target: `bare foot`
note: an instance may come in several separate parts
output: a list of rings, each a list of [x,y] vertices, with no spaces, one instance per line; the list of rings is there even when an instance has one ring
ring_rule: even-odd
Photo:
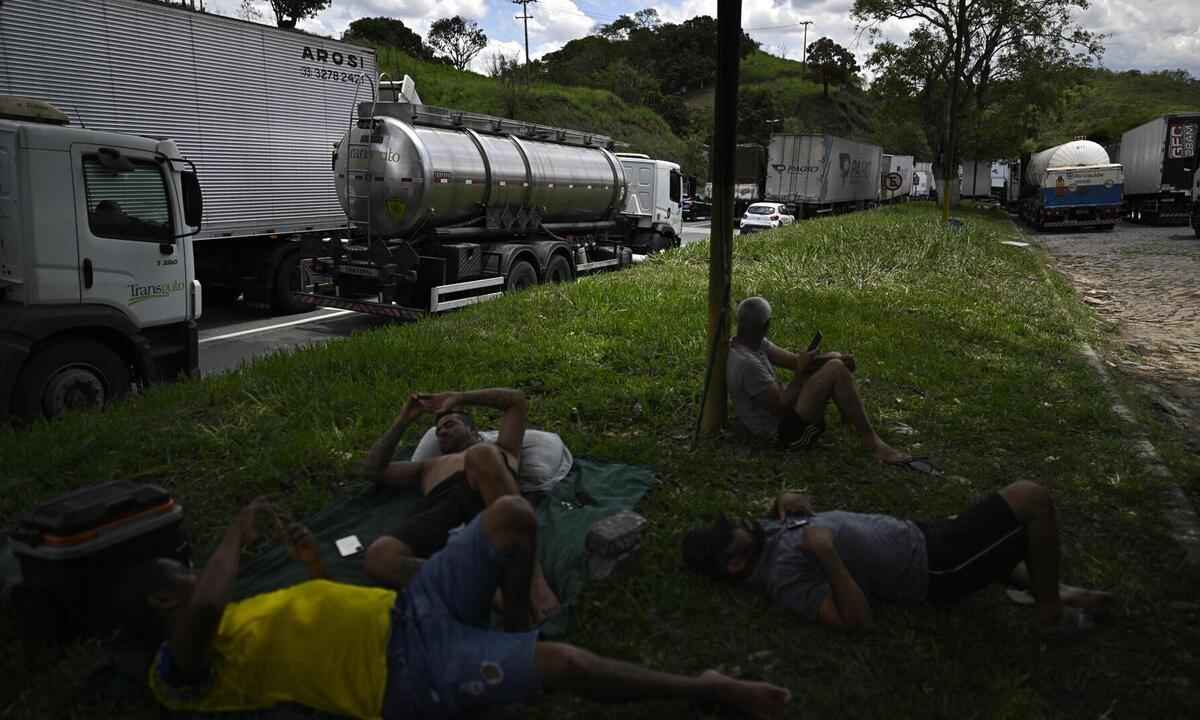
[[[875,457],[880,463],[896,465],[904,464],[912,460],[912,456],[905,452],[896,449],[880,441],[879,445],[874,448],[873,453]]]
[[[547,619],[560,611],[561,605],[559,600],[541,573],[537,573],[533,580],[530,597],[534,624],[539,625]]]
[[[741,681],[711,670],[701,674],[701,680],[711,685],[717,700],[728,707],[740,709],[756,718],[767,720],[783,717],[784,705],[791,701],[791,693],[788,689],[761,682]]]

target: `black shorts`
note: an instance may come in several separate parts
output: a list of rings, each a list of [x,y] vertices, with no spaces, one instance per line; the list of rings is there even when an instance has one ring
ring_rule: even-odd
[[[451,530],[470,521],[486,507],[481,496],[468,482],[464,471],[458,471],[433,487],[429,494],[422,498],[415,512],[405,520],[404,524],[391,535],[408,545],[418,557],[428,557],[445,547]]]
[[[972,506],[955,518],[916,523],[926,537],[929,571],[928,602],[936,604],[952,603],[988,585],[1006,581],[1016,565],[1025,559],[1027,542],[1025,530],[1001,495],[995,494]]]
[[[780,449],[801,449],[812,446],[825,429],[824,423],[810,423],[799,416],[793,410],[780,421],[777,432],[777,439]]]

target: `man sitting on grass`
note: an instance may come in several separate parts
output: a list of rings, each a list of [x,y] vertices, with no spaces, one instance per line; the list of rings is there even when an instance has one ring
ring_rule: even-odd
[[[911,456],[886,444],[874,430],[868,418],[852,374],[855,368],[854,356],[812,351],[793,353],[780,348],[767,339],[772,312],[770,304],[762,297],[749,297],[737,306],[737,335],[731,339],[727,367],[727,383],[734,402],[738,422],[749,434],[777,442],[782,448],[795,449],[810,446],[824,430],[825,408],[832,398],[844,420],[858,431],[864,444],[881,463],[903,464],[912,460]],[[775,366],[793,371],[792,380],[784,387],[776,381]]]
[[[1072,635],[1093,627],[1093,614],[1104,609],[1112,597],[1108,593],[1059,586],[1060,549],[1055,507],[1048,489],[1031,482],[1017,482],[990,496],[951,519],[917,522],[881,515],[837,511],[814,513],[808,497],[786,492],[777,499],[771,520],[731,522],[721,515],[712,526],[694,529],[684,537],[683,556],[690,569],[711,577],[740,583],[766,594],[775,604],[797,611],[807,620],[852,628],[871,624],[871,602],[879,600],[905,604],[921,603],[950,604],[990,584],[1008,582],[1029,588],[1037,604],[1037,630],[1048,635]]]
[[[393,425],[372,447],[365,462],[365,469],[378,485],[392,489],[419,489],[424,497],[417,509],[393,534],[376,539],[366,552],[365,569],[374,580],[399,589],[404,577],[397,574],[404,558],[429,557],[445,546],[452,530],[472,520],[479,512],[503,497],[520,496],[517,474],[528,415],[528,401],[520,390],[500,389],[411,395]],[[442,455],[420,462],[392,462],[395,449],[410,424],[426,412],[436,416],[436,436]],[[540,623],[559,609],[559,601],[535,563],[532,592],[535,621]],[[492,407],[503,411],[496,443],[483,442],[471,417],[462,408],[470,406]]]
[[[532,507],[522,497],[508,496],[497,500],[427,562],[403,562],[411,578],[402,592],[325,581],[313,536],[298,523],[288,529],[292,554],[308,566],[313,579],[296,586],[230,603],[242,547],[255,539],[256,515],[266,508],[261,500],[248,505],[231,525],[205,569],[198,576],[176,561],[160,559],[141,565],[124,577],[125,607],[138,621],[155,620],[162,643],[148,675],[152,692],[168,709],[213,712],[253,710],[289,702],[345,717],[394,719],[459,717],[483,707],[537,700],[544,690],[564,690],[606,702],[674,698],[721,703],[761,718],[780,718],[791,693],[770,684],[739,681],[711,670],[692,678],[662,673],[594,655],[572,645],[540,642],[529,628],[529,591],[536,546],[536,522]],[[491,597],[502,586],[506,597],[505,632],[488,630]]]

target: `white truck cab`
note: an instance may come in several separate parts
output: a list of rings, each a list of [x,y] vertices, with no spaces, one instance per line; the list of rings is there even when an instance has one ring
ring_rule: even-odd
[[[195,279],[191,238],[199,229],[203,201],[194,168],[172,141],[66,126],[66,116],[44,102],[24,98],[0,97],[0,417],[55,417],[72,408],[103,405],[126,394],[132,385],[196,372],[198,364],[196,320],[201,315],[201,291]]]
[[[636,221],[637,231],[634,235],[634,247],[641,251],[653,252],[679,246],[683,228],[682,205],[682,177],[679,164],[668,161],[651,159],[648,155],[637,153],[615,153],[621,162],[628,188],[623,215]]]

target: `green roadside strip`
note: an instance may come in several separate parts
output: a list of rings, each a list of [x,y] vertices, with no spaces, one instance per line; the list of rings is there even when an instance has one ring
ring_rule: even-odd
[[[704,370],[707,242],[667,253],[629,270],[510,296],[443,317],[392,326],[296,353],[270,356],[236,373],[155,389],[103,415],[80,415],[24,432],[0,431],[3,479],[18,478],[0,498],[0,525],[34,502],[87,483],[127,477],[164,484],[182,499],[199,547],[208,546],[242,503],[261,493],[283,493],[294,515],[311,514],[348,491],[351,465],[386,426],[410,391],[507,385],[523,388],[532,398],[531,424],[560,432],[577,457],[654,466],[660,481],[639,508],[649,519],[639,574],[583,589],[572,639],[596,651],[686,673],[713,667],[790,686],[804,716],[910,717],[1175,717],[1198,701],[1200,618],[1170,605],[1194,596],[1194,582],[1178,573],[1178,551],[1160,521],[1156,478],[1145,476],[1099,382],[1076,349],[1099,340],[1094,318],[1039,253],[999,243],[1016,237],[1004,214],[962,210],[963,228],[949,232],[930,203],[810,221],[734,241],[734,297],[766,295],[774,304],[773,338],[799,348],[820,328],[827,349],[855,352],[867,408],[887,440],[932,458],[947,476],[936,478],[875,465],[832,415],[820,448],[800,455],[752,449],[730,436],[688,449]],[[954,610],[877,608],[875,629],[856,637],[808,625],[750,595],[687,575],[679,559],[678,536],[706,512],[764,510],[772,494],[785,487],[807,489],[821,506],[922,517],[955,513],[976,496],[1018,479],[1034,479],[1054,488],[1063,532],[1064,580],[1114,590],[1122,598],[1115,622],[1092,638],[1071,647],[1042,646],[1029,630],[1030,611],[989,590]],[[0,710],[15,718],[60,717],[82,712],[70,699],[89,649],[84,647],[47,671],[27,675],[16,652],[2,653]],[[612,713],[604,706],[554,696],[532,713],[535,718],[602,718]],[[621,709],[634,717],[679,716],[679,706],[654,703]],[[13,649],[14,628],[0,626],[0,648]],[[138,707],[119,714],[153,717],[153,707]]]

